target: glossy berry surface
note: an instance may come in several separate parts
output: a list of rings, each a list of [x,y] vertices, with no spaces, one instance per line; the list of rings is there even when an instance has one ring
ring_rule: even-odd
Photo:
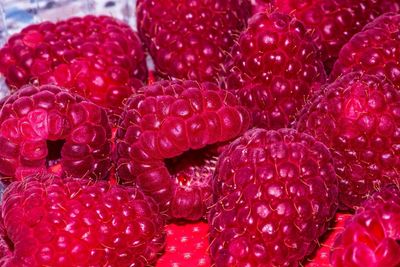
[[[162,81],[142,88],[141,92],[128,100],[116,136],[116,176],[122,184],[136,184],[147,194],[155,198],[161,207],[161,211],[168,213],[172,217],[193,220],[201,219],[212,199],[211,180],[214,171],[216,158],[219,154],[218,149],[219,143],[233,139],[246,130],[250,123],[250,117],[247,111],[239,105],[237,99],[230,93],[220,89],[212,83],[206,83],[200,84],[193,81]]]
[[[232,45],[245,25],[247,9],[242,7],[248,0],[195,0],[191,1],[179,0],[138,0],[137,5],[137,22],[139,35],[145,43],[154,62],[158,76],[165,78],[189,79],[200,81],[216,81],[222,70],[222,65]]]
[[[388,13],[378,18],[364,27],[363,31],[356,34],[341,50],[337,61],[330,76],[330,80],[334,80],[341,75],[353,71],[362,71],[369,74],[384,76],[391,81],[400,89],[400,14]]]
[[[54,23],[46,22],[28,26],[18,33],[10,37],[8,41],[0,51],[0,71],[6,78],[8,84],[15,90],[28,83],[53,84],[62,86],[87,98],[98,104],[111,109],[119,113],[122,101],[136,91],[147,78],[147,70],[144,51],[138,37],[129,26],[111,17],[105,16],[94,16],[90,15],[82,18],[76,17]]]
[[[297,124],[297,128],[313,136],[325,144],[331,149],[335,164],[335,169],[339,179],[340,197],[341,208],[353,208],[360,205],[365,198],[378,188],[390,183],[400,183],[398,178],[400,155],[400,94],[392,84],[386,80],[379,77],[355,73],[351,73],[342,77],[326,87],[325,93],[317,97],[302,113]]]
[[[56,266],[105,266],[109,267],[120,266],[147,266],[154,263],[164,246],[165,234],[163,228],[164,222],[153,199],[147,197],[138,189],[112,185],[104,181],[98,181],[94,182],[80,179],[63,179],[51,176],[38,177],[34,176],[22,181],[13,183],[6,189],[1,206],[2,226],[5,230],[1,238],[9,245],[9,253],[7,257],[1,259],[2,266],[9,267],[19,266],[23,267]]]
[[[377,192],[358,209],[356,214],[347,223],[344,230],[338,237],[335,242],[331,255],[331,263],[333,267],[361,266],[370,267],[395,267],[400,266],[400,192],[398,187],[383,188],[380,192]]]
[[[59,165],[61,169],[61,174],[72,175],[78,177],[88,177],[96,179],[103,179],[107,177],[111,163],[111,130],[106,112],[104,109],[73,93],[52,85],[46,85],[39,87],[28,85],[0,101],[0,174],[3,180],[20,180],[30,174],[36,174],[40,172],[53,172],[52,167]]]
[[[329,73],[336,59],[341,48],[349,41],[351,37],[362,29],[364,25],[383,13],[391,11],[395,12],[399,10],[399,4],[394,0],[294,0],[256,0],[253,7],[253,12],[267,9],[268,10],[275,9],[286,14],[290,14],[302,22],[310,32],[323,58],[327,72]]]
[[[318,142],[311,136],[289,129],[272,130],[254,129],[247,132],[241,137],[234,141],[221,155],[218,162],[216,172],[215,190],[217,202],[215,206],[211,209],[209,221],[210,227],[210,253],[215,266],[295,266],[316,248],[317,240],[328,229],[329,221],[334,217],[338,203],[338,188],[331,155],[328,149],[322,143]]]
[[[321,84],[325,83],[326,77],[323,65],[316,48],[300,22],[287,15],[279,13],[258,13],[249,22],[249,26],[241,35],[231,54],[230,58],[225,67],[226,71],[224,79],[225,87],[235,93],[242,104],[247,107],[252,114],[254,126],[270,129],[276,129],[287,126],[293,121],[296,114],[306,102],[310,95],[318,90]]]

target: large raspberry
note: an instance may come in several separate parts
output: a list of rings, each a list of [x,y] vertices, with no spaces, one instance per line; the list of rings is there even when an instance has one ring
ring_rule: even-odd
[[[3,178],[22,180],[26,175],[41,172],[52,171],[52,167],[56,165],[61,166],[61,173],[78,177],[89,177],[97,179],[103,179],[107,177],[111,163],[110,157],[111,153],[111,130],[105,110],[79,96],[52,85],[45,85],[40,87],[27,86],[0,101],[0,174]]]
[[[340,193],[339,194],[341,208],[353,208],[361,204],[362,200],[379,187],[389,183],[399,183],[398,173],[400,172],[400,94],[390,82],[382,78],[358,73],[351,73],[344,76],[327,86],[325,93],[317,97],[314,102],[304,109],[303,113],[300,117],[297,126],[300,131],[304,131],[315,137],[330,148],[335,161],[335,167],[339,180]]]
[[[160,205],[163,212],[167,212],[172,217],[196,220],[202,217],[212,200],[211,182],[220,143],[234,138],[246,130],[250,123],[250,117],[248,113],[243,107],[239,106],[235,97],[227,91],[221,90],[215,85],[210,83],[199,84],[193,81],[162,81],[143,88],[141,93],[130,98],[127,102],[126,108],[122,116],[117,134],[116,149],[117,177],[122,183],[137,184],[145,193],[154,197]]]
[[[341,50],[338,59],[335,64],[332,72],[330,76],[330,80],[334,80],[339,76],[352,71],[363,71],[369,74],[376,74],[385,76],[395,84],[400,90],[400,14],[388,13],[378,18],[364,27],[363,31],[355,35]]]
[[[323,65],[315,46],[308,36],[302,24],[289,16],[279,13],[259,13],[250,20],[248,29],[241,34],[237,45],[235,45],[230,59],[226,65],[226,73],[224,78],[227,89],[234,91],[243,105],[247,106],[252,113],[255,126],[276,129],[288,126],[297,112],[305,103],[310,95],[320,88],[321,84],[325,83],[326,77]]]
[[[257,12],[261,10],[267,10],[276,9],[284,13],[292,15],[301,21],[312,34],[313,38],[316,43],[318,48],[322,55],[327,71],[330,71],[336,59],[341,48],[353,35],[361,30],[364,25],[371,21],[380,14],[390,11],[396,12],[399,8],[398,0],[298,0],[256,0],[254,3],[253,12]]]
[[[211,242],[210,249],[211,257],[217,266],[295,266],[316,247],[318,238],[326,231],[329,224],[329,220],[334,217],[338,204],[338,194],[337,181],[330,152],[325,146],[307,134],[299,133],[292,129],[269,130],[255,129],[246,132],[243,136],[232,143],[220,156],[216,171],[216,193],[219,198],[217,204],[211,209],[209,222]]]
[[[400,266],[400,195],[399,187],[394,187],[385,188],[380,192],[376,192],[371,198],[364,203],[355,216],[348,221],[343,232],[337,238],[331,254],[331,262],[334,267],[347,267],[351,266],[370,267],[396,267]]]
[[[46,22],[26,27],[19,33],[12,36],[0,51],[0,71],[6,78],[7,83],[12,87],[19,87],[28,83],[38,82],[42,84],[49,83],[65,87],[86,97],[98,104],[118,112],[123,100],[131,95],[147,78],[147,69],[144,54],[140,40],[128,25],[107,16],[87,16],[82,18],[77,17],[55,23]]]
[[[87,180],[69,178],[65,179],[49,176],[34,176],[18,182],[12,183],[6,190],[1,204],[2,226],[5,230],[0,239],[8,243],[9,255],[1,259],[0,265],[5,267],[76,266],[100,266],[113,267],[146,266],[154,264],[165,244],[164,221],[158,210],[156,203],[150,198],[146,197],[139,189],[112,185],[105,181],[92,182]]]
[[[215,81],[222,71],[222,64],[240,32],[244,28],[247,10],[242,7],[249,0],[193,0],[189,1],[183,0],[137,0],[137,20],[139,35],[147,46],[155,64],[158,76],[203,81]]]

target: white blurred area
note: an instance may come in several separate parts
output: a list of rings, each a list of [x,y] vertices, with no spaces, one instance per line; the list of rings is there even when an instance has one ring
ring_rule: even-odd
[[[46,20],[55,21],[75,16],[83,16],[88,14],[101,15],[109,15],[122,20],[129,24],[132,28],[136,30],[135,8],[136,4],[136,0],[0,0],[0,47],[4,44],[10,35],[19,31],[28,25],[34,23],[38,23]],[[5,84],[4,79],[0,74],[0,99],[8,94],[8,89]]]

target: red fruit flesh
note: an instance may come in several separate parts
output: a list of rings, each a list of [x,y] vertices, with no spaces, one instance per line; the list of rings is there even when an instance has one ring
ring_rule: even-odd
[[[0,71],[5,77],[8,83],[14,90],[28,83],[53,84],[62,86],[87,98],[98,104],[111,109],[118,114],[123,100],[128,97],[138,89],[147,78],[147,70],[144,53],[139,39],[129,26],[111,17],[103,16],[96,17],[91,15],[81,18],[77,17],[55,23],[47,22],[28,26],[19,33],[12,36],[0,51]]]
[[[330,76],[330,80],[333,81],[342,75],[351,71],[361,71],[373,75],[381,75],[390,80],[400,89],[400,14],[388,13],[378,18],[364,27],[363,31],[356,34],[341,50],[337,61]]]
[[[339,179],[339,196],[341,208],[345,209],[357,207],[369,195],[378,188],[390,183],[400,183],[398,176],[400,160],[400,94],[390,82],[382,78],[358,73],[352,73],[342,77],[326,87],[325,93],[317,97],[302,113],[297,124],[297,128],[315,137],[329,147],[334,158],[336,172]]]
[[[306,102],[310,95],[317,92],[326,79],[324,68],[315,46],[308,36],[302,24],[298,21],[280,13],[259,13],[252,18],[249,23],[249,28],[241,34],[237,44],[233,48],[230,58],[225,67],[226,71],[224,81],[226,88],[233,91],[244,105],[252,112],[254,126],[269,129],[276,129],[288,126],[294,119],[296,114]]]
[[[105,110],[79,96],[58,87],[49,85],[39,87],[27,86],[0,101],[0,175],[9,181],[16,180],[22,180],[26,175],[42,172],[52,172],[79,177],[88,177],[96,179],[103,179],[107,177],[111,163],[110,157],[111,153],[111,130]],[[60,170],[56,169],[58,165]]]
[[[254,129],[245,133],[242,137],[231,143],[225,151],[220,155],[216,170],[215,191],[217,199],[216,205],[211,209],[209,222],[210,226],[210,253],[215,266],[295,266],[314,250],[317,244],[317,240],[328,228],[330,219],[334,217],[337,206],[337,182],[330,152],[324,145],[308,135],[299,133],[291,129],[270,130]]]
[[[196,0],[192,1],[176,0],[138,0],[137,5],[137,22],[139,35],[145,43],[154,62],[158,76],[165,78],[190,79],[200,81],[216,81],[222,70],[222,64],[225,60],[229,50],[236,40],[238,35],[245,25],[247,9],[242,7],[248,0]]]
[[[136,184],[147,194],[155,198],[160,205],[162,211],[175,218],[183,218],[191,220],[196,220],[202,217],[211,201],[211,177],[214,167],[214,158],[219,153],[217,149],[221,142],[227,141],[236,137],[247,129],[250,123],[249,114],[243,107],[239,106],[234,96],[228,92],[220,89],[215,85],[210,83],[201,84],[191,81],[162,81],[143,88],[141,93],[129,99],[121,119],[116,138],[116,174],[121,183],[128,184]]]
[[[119,266],[146,266],[154,264],[165,243],[164,222],[158,211],[157,205],[152,199],[147,197],[138,189],[112,185],[104,181],[91,182],[87,180],[77,179],[63,179],[51,176],[35,177],[28,178],[21,182],[13,183],[6,189],[1,206],[2,224],[5,230],[2,240],[9,244],[9,255],[1,259],[1,266],[10,267],[18,266],[23,267],[56,266],[62,267],[79,266],[104,266],[108,267]]]
[[[376,192],[371,199],[367,200],[357,212],[355,216],[348,221],[343,232],[338,237],[335,242],[331,255],[331,264],[335,267],[361,266],[366,267],[400,267],[400,192],[398,187],[394,187],[385,188],[380,192]]]
[[[399,10],[399,4],[394,0],[366,0],[362,1],[358,0],[259,0],[255,2],[254,12],[267,9],[268,10],[275,9],[286,14],[290,14],[302,22],[310,32],[322,56],[327,71],[329,74],[341,48],[349,41],[352,36],[361,30],[363,26],[381,14],[390,11],[394,12]]]
[[[185,267],[190,266],[203,267],[207,267],[211,266],[209,257],[207,252],[208,246],[208,241],[207,237],[208,233],[208,225],[201,221],[200,223],[179,225],[175,224],[170,224],[166,226],[167,238],[167,244],[165,252],[157,263],[157,267]]]

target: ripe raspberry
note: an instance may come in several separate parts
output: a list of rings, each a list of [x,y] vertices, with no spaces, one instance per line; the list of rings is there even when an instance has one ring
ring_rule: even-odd
[[[239,106],[235,97],[227,91],[221,90],[215,85],[211,83],[200,84],[193,81],[162,81],[143,88],[141,93],[130,98],[127,102],[126,108],[122,116],[116,138],[116,174],[121,183],[136,184],[147,194],[155,198],[160,205],[162,212],[167,212],[171,217],[196,220],[202,217],[212,200],[211,186],[210,181],[214,171],[216,159],[219,153],[218,149],[221,142],[227,141],[236,137],[247,129],[250,123],[249,114],[243,107]]]
[[[105,110],[79,96],[52,85],[45,85],[40,87],[26,86],[0,102],[0,175],[9,180],[20,180],[30,174],[49,171],[58,163],[61,167],[61,173],[78,177],[89,177],[97,179],[103,179],[107,177],[111,163],[110,157],[111,153],[111,131]]]
[[[397,175],[400,171],[400,94],[391,83],[384,79],[373,76],[356,73],[350,73],[330,84],[323,95],[318,96],[314,102],[304,109],[297,124],[297,128],[313,136],[330,148],[335,161],[335,167],[339,180],[339,196],[341,208],[353,208],[360,205],[363,199],[377,188],[389,183],[399,183],[400,181]]]
[[[73,18],[55,23],[47,22],[29,26],[10,38],[7,43],[0,51],[0,71],[6,78],[8,84],[12,87],[20,87],[28,83],[53,84],[59,85],[88,98],[97,104],[113,109],[118,112],[123,100],[128,97],[140,87],[147,77],[147,70],[144,53],[139,39],[129,26],[110,17],[104,16],[88,16],[81,18]]]
[[[385,76],[395,84],[400,90],[400,14],[389,13],[382,16],[365,26],[362,32],[358,32],[341,50],[337,61],[330,76],[331,82],[339,76],[352,71],[363,71],[369,74],[376,74]]]
[[[396,10],[396,0],[296,0],[259,0],[255,2],[254,12],[267,9],[267,10],[276,9],[283,13],[292,15],[302,22],[311,33],[314,40],[323,58],[327,72],[329,73],[335,61],[342,46],[347,43],[353,35],[361,30],[363,26],[385,11]]]
[[[209,222],[211,241],[210,249],[211,257],[216,266],[295,266],[316,247],[317,240],[327,229],[330,219],[334,217],[337,206],[337,182],[330,152],[324,145],[308,135],[299,133],[292,129],[271,130],[255,129],[245,133],[242,137],[233,142],[220,156],[216,171],[216,192],[219,199],[216,205],[211,209]]]
[[[331,262],[334,267],[361,266],[370,267],[393,267],[400,266],[400,193],[397,187],[384,188],[381,192],[376,192],[371,199],[366,201],[363,205],[357,212],[357,214],[348,221],[344,230],[337,238],[331,254]]]
[[[5,235],[1,238],[8,243],[10,255],[1,261],[1,266],[8,267],[20,266],[25,267],[54,266],[105,266],[109,267],[118,266],[147,266],[154,263],[164,246],[165,239],[164,222],[154,201],[146,196],[138,189],[112,185],[105,181],[92,182],[87,180],[67,178],[63,179],[47,175],[40,177],[29,177],[25,180],[13,183],[6,189],[1,206]]]
[[[309,96],[319,88],[321,84],[325,83],[326,76],[322,62],[312,42],[308,37],[302,24],[298,21],[280,13],[259,13],[250,20],[249,28],[241,34],[237,45],[233,47],[232,57],[226,65],[226,75],[224,81],[228,90],[233,90],[240,100],[252,113],[255,126],[270,129],[277,129],[283,127],[287,127],[294,117],[298,110],[302,108]]]
[[[158,76],[165,78],[190,79],[200,81],[216,81],[222,70],[222,64],[225,60],[228,51],[245,25],[247,8],[242,8],[248,0],[161,0],[157,1],[149,0],[137,0],[137,22],[139,35],[146,45],[155,64]]]

